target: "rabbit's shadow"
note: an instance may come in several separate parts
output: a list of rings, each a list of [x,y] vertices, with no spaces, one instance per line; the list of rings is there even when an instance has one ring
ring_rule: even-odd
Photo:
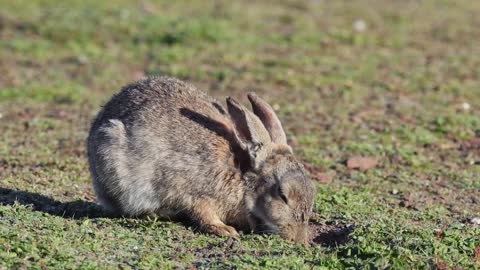
[[[115,219],[121,226],[129,228],[144,227],[146,223],[150,223],[151,221],[147,216],[127,217],[110,213],[106,211],[99,205],[93,202],[78,200],[67,202],[61,202],[41,194],[26,191],[16,190],[0,187],[0,205],[5,205],[10,206],[18,204],[30,207],[35,211],[43,212],[43,213],[68,219],[80,220],[85,219],[104,218]],[[158,218],[158,221],[167,222],[172,222],[190,228],[195,232],[199,233],[199,226],[190,220],[185,216],[179,214],[178,216],[170,219]]]
[[[40,194],[26,191],[16,190],[0,187],[0,205],[11,205],[18,204],[27,206],[31,206],[33,210],[43,212],[48,214],[65,218],[77,219],[105,217],[113,217],[107,213],[97,204],[93,202],[78,200],[67,202],[61,202]]]
[[[71,219],[100,218],[119,219],[124,220],[119,224],[129,227],[134,227],[144,221],[149,222],[148,219],[142,219],[148,216],[145,215],[141,215],[134,217],[126,217],[105,211],[101,206],[93,202],[78,200],[67,202],[61,202],[41,194],[26,191],[16,190],[0,187],[0,205],[10,205],[18,204],[31,207],[33,210],[64,218]],[[159,221],[180,223],[187,227],[197,228],[196,224],[190,221],[186,216],[178,215],[177,217],[168,219],[164,218],[158,218]]]

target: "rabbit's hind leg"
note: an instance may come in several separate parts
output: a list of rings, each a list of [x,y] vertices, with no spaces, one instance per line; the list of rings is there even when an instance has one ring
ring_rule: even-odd
[[[192,218],[200,225],[200,229],[205,232],[214,234],[220,236],[224,236],[236,238],[239,238],[239,235],[236,229],[223,223],[218,216],[216,209],[217,209],[209,199],[200,199],[195,205],[193,212]]]

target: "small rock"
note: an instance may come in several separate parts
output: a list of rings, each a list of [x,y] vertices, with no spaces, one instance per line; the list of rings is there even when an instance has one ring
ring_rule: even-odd
[[[472,218],[470,221],[471,223],[476,225],[480,225],[480,217],[474,217],[476,218]]]
[[[319,181],[317,182],[328,184],[326,183],[331,183],[333,180],[332,176],[326,173],[316,173],[318,174],[314,175],[315,180]]]
[[[378,163],[377,159],[371,157],[367,157],[355,156],[356,157],[352,157],[347,160],[347,167],[350,169],[357,169],[361,171],[365,171],[376,167]]]
[[[84,65],[89,63],[89,58],[87,56],[83,55],[79,55],[77,58],[78,65],[79,64]]]
[[[471,109],[471,105],[469,103],[465,102],[464,101],[461,105],[461,108],[466,111],[470,110]]]
[[[392,195],[396,195],[400,192],[396,189],[393,189],[391,192]]]
[[[367,26],[365,21],[360,19],[358,20],[356,20],[353,25],[354,30],[359,31],[357,32],[362,32],[366,30]]]

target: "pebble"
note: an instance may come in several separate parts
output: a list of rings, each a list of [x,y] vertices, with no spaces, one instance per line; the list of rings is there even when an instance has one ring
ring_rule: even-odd
[[[361,32],[365,31],[367,27],[366,22],[363,20],[359,19],[354,22],[353,27],[356,31]]]
[[[466,111],[470,110],[471,106],[469,103],[465,102],[461,104],[462,109]]]
[[[480,217],[474,217],[476,218],[472,218],[470,221],[471,223],[476,225],[480,225]]]

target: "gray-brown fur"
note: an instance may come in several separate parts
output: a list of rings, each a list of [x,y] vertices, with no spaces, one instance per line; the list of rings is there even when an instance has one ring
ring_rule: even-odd
[[[262,100],[252,93],[249,97],[255,113],[264,113],[259,117],[232,99],[227,99],[227,111],[217,101],[191,85],[173,78],[155,77],[142,80],[125,87],[108,102],[93,122],[88,139],[88,154],[93,181],[98,200],[106,209],[122,215],[135,216],[147,214],[171,217],[181,214],[190,218],[205,231],[224,236],[238,236],[235,228],[251,230],[277,232],[285,238],[301,242],[306,242],[306,225],[311,211],[315,189],[300,163],[294,158],[291,148],[283,141],[284,133],[273,110]],[[272,126],[275,134],[272,138]]]

